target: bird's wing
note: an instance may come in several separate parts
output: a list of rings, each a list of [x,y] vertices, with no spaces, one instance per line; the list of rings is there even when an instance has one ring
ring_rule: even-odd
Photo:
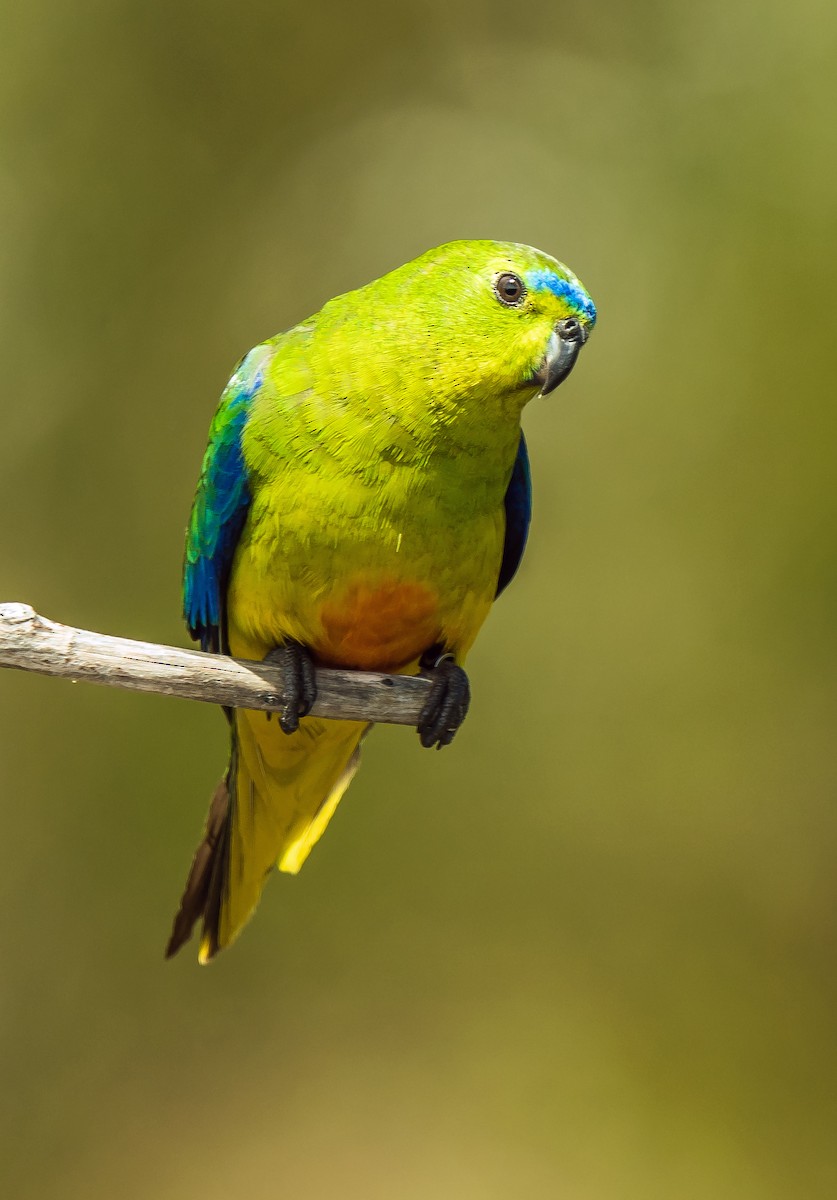
[[[532,493],[529,460],[525,437],[521,431],[517,455],[504,499],[506,522],[505,538],[502,559],[495,598],[506,588],[518,570],[525,549],[531,517],[532,505]]]
[[[262,345],[249,352],[237,367],[224,392],[210,427],[208,444],[187,530],[183,577],[183,610],[191,636],[200,640],[202,649],[217,652],[225,649],[225,598],[227,584],[236,548],[248,511],[250,496],[247,473],[242,453],[241,439],[251,402],[262,382],[264,365],[273,352],[269,345]]]

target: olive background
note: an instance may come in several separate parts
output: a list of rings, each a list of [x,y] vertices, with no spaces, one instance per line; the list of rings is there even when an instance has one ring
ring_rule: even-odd
[[[599,305],[600,323],[567,384],[526,411],[535,485],[533,533],[521,575],[493,612],[469,663],[476,700],[453,748],[430,755],[408,729],[378,729],[329,832],[298,879],[276,877],[242,939],[209,968],[161,957],[172,914],[227,746],[222,715],[209,706],[0,672],[3,835],[0,839],[0,1187],[14,1200],[269,1197],[424,1200],[798,1200],[837,1195],[835,880],[835,294],[837,13],[825,0],[699,0],[698,4],[376,0],[348,4],[135,0],[32,0],[0,12],[0,292],[3,372],[0,453],[0,596],[85,628],[186,645],[178,604],[183,532],[213,407],[234,363],[250,346],[433,245],[457,237],[516,239],[552,252],[578,272]]]

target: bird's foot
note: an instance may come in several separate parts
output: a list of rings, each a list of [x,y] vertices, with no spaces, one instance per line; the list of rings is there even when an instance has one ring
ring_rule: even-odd
[[[316,699],[317,693],[314,664],[310,652],[302,644],[289,640],[268,654],[264,660],[279,668],[281,676],[283,704],[278,723],[285,734],[293,734],[298,728],[300,719],[309,713]]]
[[[434,646],[423,655],[420,661],[421,672],[431,679],[430,695],[421,712],[417,727],[422,746],[429,748],[435,745],[437,749],[450,744],[465,718],[470,702],[470,687],[467,675],[463,669],[455,663],[453,655],[439,646]]]

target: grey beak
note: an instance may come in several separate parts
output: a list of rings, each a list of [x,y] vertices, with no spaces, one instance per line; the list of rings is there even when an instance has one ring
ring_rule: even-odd
[[[579,352],[589,336],[589,329],[577,318],[567,318],[559,322],[550,336],[543,361],[533,376],[533,382],[539,384],[542,396],[548,394],[567,378],[576,362]]]

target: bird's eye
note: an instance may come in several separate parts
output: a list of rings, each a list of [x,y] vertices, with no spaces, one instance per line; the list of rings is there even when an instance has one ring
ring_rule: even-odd
[[[503,304],[510,306],[519,305],[525,294],[525,288],[523,283],[517,275],[510,273],[503,273],[497,279],[494,286],[497,297]]]

